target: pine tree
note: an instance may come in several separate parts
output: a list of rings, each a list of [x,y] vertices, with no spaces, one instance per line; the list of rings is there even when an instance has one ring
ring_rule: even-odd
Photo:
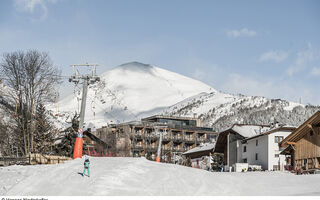
[[[77,136],[77,131],[79,127],[79,115],[76,113],[72,119],[71,124],[72,122],[72,126],[70,127],[69,127],[63,131],[62,132],[60,139],[60,142],[55,146],[55,150],[57,154],[64,156],[72,157],[72,155],[76,138]]]
[[[55,136],[55,132],[54,128],[48,120],[46,111],[45,107],[41,104],[39,104],[36,109],[35,122],[34,135],[35,135],[34,139],[35,147],[35,153],[49,154],[49,155],[53,153],[52,151],[54,144]]]

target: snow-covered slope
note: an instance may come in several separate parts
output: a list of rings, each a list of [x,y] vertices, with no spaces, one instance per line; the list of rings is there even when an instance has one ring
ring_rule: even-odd
[[[157,67],[136,62],[131,62],[117,67],[100,75],[101,80],[99,83],[89,86],[85,121],[87,124],[92,123],[97,127],[104,125],[112,121],[113,123],[139,119],[157,113],[165,108],[194,95],[203,92],[216,92],[213,88],[199,81]],[[59,103],[60,120],[64,120],[67,116],[71,116],[74,111],[79,111],[81,94],[81,89],[79,91],[61,100]],[[52,112],[56,112],[56,105],[49,106]]]
[[[78,196],[88,196],[111,195],[115,196],[134,195],[140,196],[163,195],[199,196],[210,195],[264,195],[268,196],[273,195],[320,195],[319,187],[320,175],[315,175],[299,176],[284,172],[263,172],[229,173],[209,172],[204,170],[177,165],[162,163],[158,163],[141,158],[130,158],[121,157],[117,158],[90,158],[90,177],[80,175],[83,169],[83,163],[84,159],[78,159],[67,162],[63,164],[51,165],[20,166],[0,167],[0,195],[4,196],[14,195],[25,196],[29,195],[36,196],[65,196],[69,195]]]
[[[162,114],[168,115],[187,116],[192,116],[195,112],[202,119],[203,125],[213,127],[218,131],[231,127],[234,123],[255,124],[269,124],[275,121],[288,125],[297,126],[302,123],[315,112],[320,109],[320,107],[312,106],[305,106],[305,105],[278,99],[269,99],[264,97],[256,96],[232,95],[219,92],[213,92],[209,93],[203,93],[196,95],[167,108],[162,111]]]

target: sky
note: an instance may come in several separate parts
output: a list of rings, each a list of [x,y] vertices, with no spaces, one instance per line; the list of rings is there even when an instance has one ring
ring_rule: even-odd
[[[201,81],[220,91],[232,94],[239,94],[261,96],[275,99],[279,98],[306,104],[320,105],[320,90],[319,86],[320,68],[320,1],[304,0],[257,1],[171,0],[153,1],[145,0],[4,0],[0,0],[0,54],[21,50],[35,49],[48,52],[55,65],[61,70],[63,75],[68,76],[72,74],[70,64],[87,63],[99,63],[98,74],[124,63],[136,61],[157,66]],[[66,95],[68,90],[62,88],[69,87],[71,83],[66,82],[61,87],[62,97]]]

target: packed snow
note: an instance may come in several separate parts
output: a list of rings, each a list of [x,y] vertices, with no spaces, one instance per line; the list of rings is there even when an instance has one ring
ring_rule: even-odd
[[[182,154],[188,154],[198,152],[206,151],[211,150],[215,148],[215,143],[206,143],[202,145],[200,145],[185,152]]]
[[[0,195],[11,196],[24,196],[28,195],[37,196],[71,196],[112,195],[116,196],[131,195],[211,195],[264,195],[268,196],[273,195],[320,195],[319,185],[320,175],[296,175],[285,172],[248,172],[244,173],[228,172],[211,172],[199,169],[170,164],[158,163],[141,158],[126,158],[122,157],[106,158],[91,158],[90,177],[82,176],[84,158],[70,161],[63,164],[51,165],[18,166],[0,167]]]

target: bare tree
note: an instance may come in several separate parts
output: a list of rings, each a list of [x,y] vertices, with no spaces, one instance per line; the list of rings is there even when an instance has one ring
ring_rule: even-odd
[[[4,84],[10,88],[7,92],[7,97],[11,102],[11,104],[15,104],[15,108],[10,111],[15,113],[16,128],[17,140],[22,139],[20,147],[23,154],[27,154],[34,151],[34,129],[33,120],[35,117],[35,109],[37,105],[46,103],[52,101],[55,91],[55,87],[60,81],[60,73],[53,65],[52,61],[47,53],[34,50],[30,50],[26,52],[20,51],[10,53],[6,53],[3,55],[3,59],[0,65],[0,71]]]

